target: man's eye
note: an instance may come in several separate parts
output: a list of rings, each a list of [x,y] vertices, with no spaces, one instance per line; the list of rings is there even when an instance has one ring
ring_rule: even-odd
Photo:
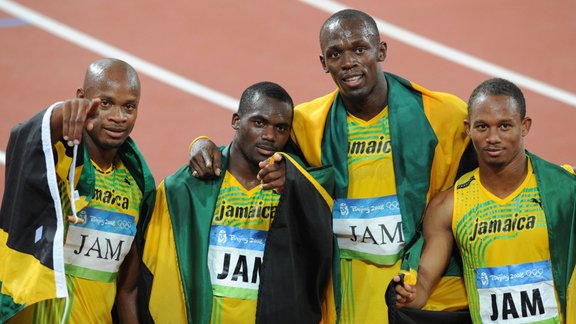
[[[101,106],[107,107],[107,106],[111,105],[111,102],[108,100],[101,100]]]
[[[360,48],[356,48],[356,52],[357,54],[361,54],[365,52],[366,50],[366,48],[362,47],[358,47]]]
[[[338,52],[333,52],[328,55],[332,58],[336,58],[340,57],[341,54]]]

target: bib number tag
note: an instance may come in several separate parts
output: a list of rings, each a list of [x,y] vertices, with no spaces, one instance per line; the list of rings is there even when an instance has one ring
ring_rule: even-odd
[[[85,224],[69,224],[64,251],[66,273],[83,278],[108,282],[114,280],[120,266],[130,250],[136,231],[136,226],[134,222],[134,217],[125,214],[107,211],[90,207],[86,207],[77,214],[85,220]]]
[[[228,226],[211,226],[210,243],[208,254],[208,264],[215,297],[216,296],[256,300],[259,286],[260,274],[262,264],[267,231],[237,228]]]
[[[498,267],[476,269],[476,282],[479,295],[480,313],[483,322],[528,323],[547,320],[554,324],[558,319],[558,307],[555,296],[553,280],[551,271],[550,260],[538,262]]]
[[[362,260],[381,265],[390,265],[396,263],[405,245],[402,228],[402,220],[397,195],[363,199],[337,199],[334,204],[333,213],[333,228],[338,240],[341,258]]]

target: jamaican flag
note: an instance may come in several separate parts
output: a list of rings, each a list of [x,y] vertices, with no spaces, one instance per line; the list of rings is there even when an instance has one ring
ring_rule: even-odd
[[[212,309],[212,287],[207,262],[209,238],[212,217],[224,174],[214,180],[199,180],[192,176],[188,166],[184,166],[172,175],[167,177],[158,189],[154,211],[146,225],[143,261],[146,267],[139,293],[144,302],[141,308],[149,308],[150,312],[147,320],[159,323],[209,323]],[[284,155],[286,163],[286,182],[274,219],[268,232],[260,276],[256,317],[256,323],[318,323],[323,315],[323,302],[331,273],[333,241],[331,222],[331,210],[333,202],[326,190],[308,173],[288,155]],[[325,168],[317,171],[316,176],[329,178],[332,170]],[[229,147],[223,150],[222,170],[227,168]]]
[[[65,152],[58,152],[52,144],[50,125],[51,114],[57,103],[27,121],[13,128],[7,148],[6,183],[0,214],[0,322],[7,320],[28,305],[47,299],[68,297],[68,292],[64,267],[64,240],[65,224],[62,205],[66,203],[60,190],[70,190],[66,188],[60,188],[56,167],[57,157],[69,159],[71,166],[73,150],[67,147]],[[143,193],[144,197],[152,195],[155,191],[154,181],[148,168],[133,141],[129,138],[119,150],[119,156],[133,176]],[[79,147],[75,170],[76,188],[83,201],[90,201],[94,193],[95,174],[83,142]],[[62,149],[66,145],[57,145]],[[142,211],[147,208],[142,204]]]
[[[546,216],[554,283],[565,323],[576,323],[576,271],[575,267],[576,259],[576,176],[561,167],[546,161],[528,152],[527,153],[532,162],[542,200],[542,205]]]
[[[46,299],[67,297],[66,282],[64,272],[63,241],[64,237],[63,218],[50,136],[50,117],[53,106],[45,112],[39,113],[27,122],[17,126],[12,130],[7,149],[5,188],[0,214],[0,280],[2,285],[0,311],[0,321],[7,320],[27,305]]]

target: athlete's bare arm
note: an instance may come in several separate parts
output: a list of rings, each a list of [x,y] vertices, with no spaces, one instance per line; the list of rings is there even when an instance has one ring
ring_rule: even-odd
[[[423,222],[424,237],[425,241],[420,261],[418,272],[418,277],[416,286],[405,285],[396,287],[397,299],[396,307],[401,308],[401,307],[422,308],[425,304],[430,294],[430,290],[437,284],[448,264],[451,254],[454,241],[451,228],[454,202],[453,199],[453,189],[450,189],[437,195],[430,203],[426,211]],[[398,283],[400,279],[397,275],[394,279]]]
[[[132,244],[131,249],[121,265],[117,282],[116,305],[119,317],[121,323],[139,323],[137,303],[137,285],[139,277],[139,258],[135,239]]]

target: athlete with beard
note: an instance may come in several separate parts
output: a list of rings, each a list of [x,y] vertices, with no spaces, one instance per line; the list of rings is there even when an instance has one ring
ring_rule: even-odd
[[[417,308],[422,306],[446,265],[454,240],[462,256],[466,285],[472,318],[475,323],[505,322],[576,323],[576,273],[575,269],[576,243],[576,178],[571,167],[562,168],[525,151],[524,138],[529,132],[532,121],[526,114],[525,99],[520,89],[511,82],[497,78],[485,81],[474,90],[469,100],[469,115],[465,124],[478,156],[479,168],[461,177],[452,188],[438,195],[431,201],[424,220],[424,248],[420,262],[417,286],[404,284],[396,287],[398,298],[396,306]]]
[[[6,187],[1,212],[0,279],[2,286],[0,322],[19,323],[112,323],[112,308],[116,304],[120,320],[124,323],[137,322],[137,303],[138,255],[135,238],[140,215],[146,210],[144,198],[154,193],[155,183],[135,144],[129,136],[136,122],[140,97],[140,82],[136,71],[126,62],[110,58],[98,60],[90,64],[86,72],[83,86],[76,91],[76,98],[55,104],[32,119],[13,128],[7,152]]]

